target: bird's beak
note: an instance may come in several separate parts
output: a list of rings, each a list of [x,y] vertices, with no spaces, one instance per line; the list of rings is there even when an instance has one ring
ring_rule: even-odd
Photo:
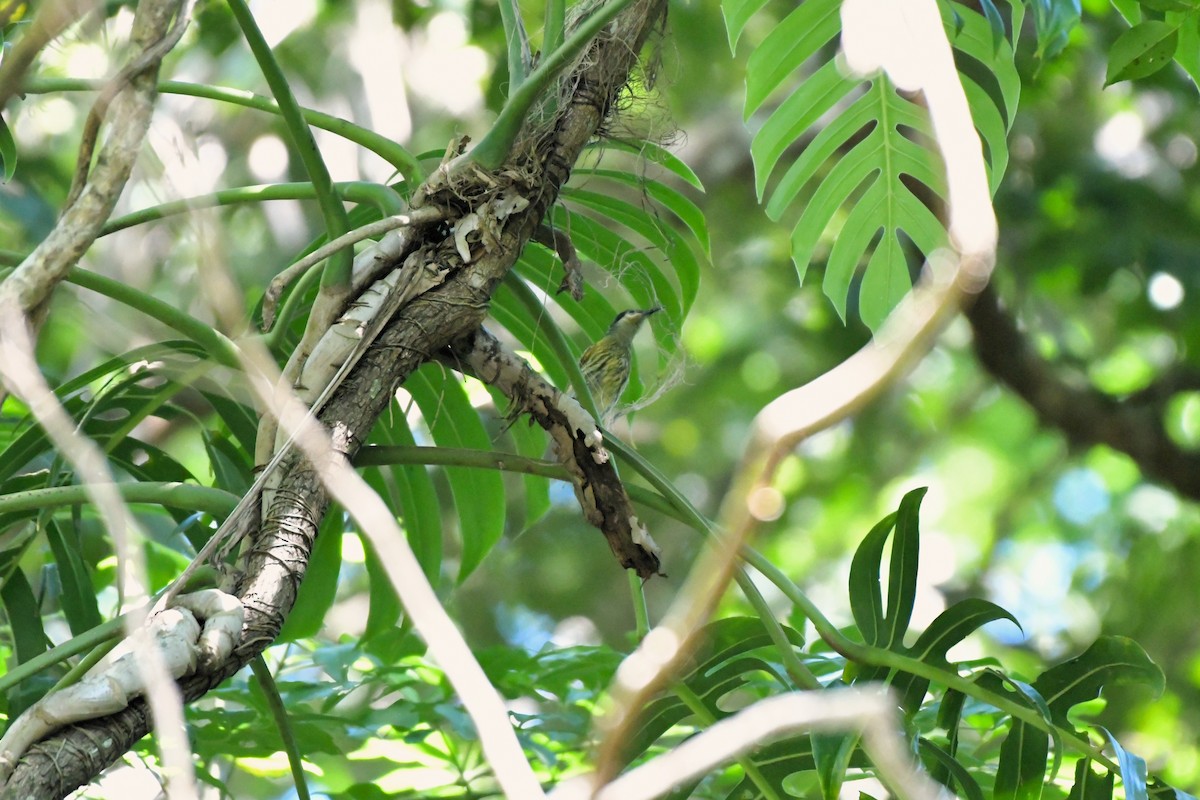
[[[662,310],[662,306],[656,306],[642,312],[644,317],[648,317]]]

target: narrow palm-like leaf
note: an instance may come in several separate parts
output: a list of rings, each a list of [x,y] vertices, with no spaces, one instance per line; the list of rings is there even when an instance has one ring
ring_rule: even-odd
[[[1147,784],[1147,768],[1145,760],[1124,748],[1113,734],[1106,728],[1100,725],[1100,729],[1104,734],[1116,755],[1120,769],[1126,800],[1149,800]]]
[[[986,800],[983,791],[976,779],[953,757],[952,753],[942,748],[922,736],[918,741],[919,752],[929,768],[932,775],[944,774],[947,778],[941,782],[949,789],[953,789],[952,782],[960,791],[959,795],[967,800]]]
[[[878,645],[885,635],[884,628],[885,617],[881,585],[881,567],[882,555],[887,539],[895,525],[896,517],[894,513],[887,516],[872,528],[856,550],[851,564],[849,580],[849,592],[852,615],[864,640],[868,645]]]
[[[601,141],[588,145],[584,152],[601,152],[607,150],[619,150],[636,156],[641,160],[664,167],[689,184],[700,191],[704,190],[703,184],[695,173],[687,164],[664,148],[652,142],[641,140],[625,140],[613,138],[606,138]]]
[[[1039,800],[1046,774],[1049,739],[1046,733],[1020,721],[1014,721],[1001,747],[997,768],[994,793],[995,800]]]
[[[1090,759],[1083,758],[1076,763],[1073,783],[1068,796],[1068,800],[1112,800],[1113,796],[1115,780],[1115,774],[1107,771],[1097,774],[1092,771]]]
[[[705,256],[711,256],[711,241],[709,229],[702,210],[688,197],[665,183],[618,170],[591,168],[578,168],[573,171],[574,176],[595,176],[618,182],[645,192],[653,200],[671,211],[673,215],[689,229]]]
[[[916,597],[916,586],[919,562],[919,516],[920,503],[928,489],[923,487],[908,492],[902,500],[897,515],[890,562],[888,589],[888,606],[885,624],[888,630],[885,645],[890,648],[902,647],[904,635],[908,628]]]
[[[832,241],[823,289],[844,320],[856,276],[861,275],[859,315],[875,329],[911,286],[914,250],[926,256],[946,241],[945,228],[931,210],[944,196],[942,168],[930,145],[932,139],[924,109],[898,93],[886,78],[878,74],[863,81],[846,77],[834,60],[840,28],[840,0],[805,0],[774,25],[752,53],[747,70],[745,113],[747,119],[768,111],[751,144],[758,195],[774,220],[800,205],[792,236],[792,257],[801,280],[825,243]],[[964,74],[964,89],[986,148],[992,189],[997,188],[1008,162],[1006,138],[1019,99],[1020,81],[998,12],[989,2],[979,13],[953,2],[940,3],[948,36],[961,57],[982,66],[990,90]],[[746,23],[764,4],[739,0],[726,0],[724,5],[731,45],[737,42]],[[787,156],[804,140],[808,141],[797,158]],[[771,181],[783,166],[783,173],[772,188]]]
[[[460,524],[463,548],[458,580],[462,581],[477,567],[503,534],[505,517],[505,497],[502,476],[496,472],[447,466],[446,473],[450,483]],[[445,446],[486,450],[491,448],[491,441],[457,376],[435,365],[426,365],[410,376],[405,386],[413,395],[436,443]]]
[[[81,555],[81,544],[75,533],[53,519],[48,519],[45,526],[45,532],[57,566],[62,588],[61,603],[72,634],[78,635],[100,624],[102,620],[88,570]]]

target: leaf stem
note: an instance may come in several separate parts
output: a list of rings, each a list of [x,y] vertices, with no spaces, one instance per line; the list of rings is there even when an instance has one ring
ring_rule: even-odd
[[[374,152],[394,167],[414,186],[425,178],[426,172],[415,155],[397,143],[375,132],[333,115],[302,107],[301,112],[305,121],[318,128],[329,131]],[[277,115],[281,114],[279,105],[272,99],[243,90],[177,81],[162,81],[157,85],[158,92],[208,99],[249,108]],[[92,91],[100,89],[105,83],[101,80],[39,77],[25,82],[21,91],[31,94],[71,91]]]
[[[255,20],[245,0],[228,0],[228,4],[277,102],[279,111],[290,138],[315,189],[317,201],[324,218],[328,235],[331,240],[347,232],[350,227],[344,206],[333,189],[332,180],[309,127],[288,82]],[[329,260],[322,276],[322,287],[349,287],[351,279],[352,254],[344,250]]]
[[[302,759],[291,724],[289,716],[272,674],[261,653],[250,661],[251,670],[262,691],[272,718],[278,729],[288,761],[297,796],[301,800],[311,800],[304,772]]]
[[[231,512],[239,498],[226,490],[175,482],[147,482],[116,483],[116,489],[126,503],[150,503],[170,507],[202,512],[221,518]],[[0,514],[66,506],[90,504],[90,499],[83,485],[67,485],[0,494]]]

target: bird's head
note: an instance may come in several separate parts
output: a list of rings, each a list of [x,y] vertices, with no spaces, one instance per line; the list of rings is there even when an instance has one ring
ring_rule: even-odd
[[[617,315],[606,334],[616,338],[620,341],[627,344],[631,342],[645,320],[652,315],[660,311],[661,307],[656,306],[645,310],[632,309],[624,311]]]

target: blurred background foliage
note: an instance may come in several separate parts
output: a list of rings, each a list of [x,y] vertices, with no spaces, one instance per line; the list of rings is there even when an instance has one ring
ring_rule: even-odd
[[[1006,665],[1062,659],[1104,632],[1134,637],[1167,672],[1167,694],[1157,703],[1114,704],[1100,717],[1172,784],[1195,789],[1200,783],[1200,639],[1194,613],[1200,576],[1200,517],[1193,502],[1145,479],[1131,458],[1102,446],[1074,447],[979,367],[966,321],[957,320],[911,376],[857,418],[812,438],[787,460],[775,484],[785,501],[757,544],[839,624],[851,621],[844,589],[851,555],[861,536],[911,488],[925,484],[922,594],[913,627],[932,619],[949,599],[983,595],[1013,612],[1025,631],[1000,622],[954,651],[960,659],[1003,652]],[[1038,59],[1031,34],[1018,49],[1023,95],[1010,138],[1011,163],[996,198],[1001,237],[996,283],[1040,353],[1079,381],[1120,398],[1170,372],[1193,369],[1200,344],[1200,315],[1191,313],[1200,285],[1199,96],[1177,69],[1103,89],[1107,49],[1126,26],[1104,1],[1086,0],[1082,23],[1056,58]],[[663,141],[699,174],[714,251],[681,337],[687,360],[678,383],[617,428],[703,511],[715,515],[755,413],[769,400],[835,366],[869,339],[854,313],[843,325],[813,275],[798,288],[786,228],[769,222],[756,204],[747,126],[741,112],[746,53],[789,4],[755,17],[732,58],[716,4],[673,1],[658,83],[622,121],[634,134]],[[354,120],[419,152],[442,148],[454,133],[482,134],[498,109],[506,79],[499,14],[492,0],[302,1],[253,6],[302,104]],[[476,648],[499,659],[530,660],[544,644],[628,647],[633,625],[625,578],[564,487],[552,487],[550,512],[525,530],[515,501],[506,536],[462,587],[443,581],[444,598]],[[221,211],[204,234],[175,218],[100,239],[85,264],[207,319],[201,251],[215,251],[235,272],[251,309],[270,276],[288,264],[321,225],[312,203],[281,201]],[[126,210],[231,186],[304,178],[275,117],[201,100],[164,94],[145,156],[120,208]],[[28,95],[13,124],[22,160],[15,180],[0,187],[0,251],[25,252],[46,233],[67,191],[87,95]],[[60,290],[38,354],[52,382],[76,374],[101,358],[165,336],[98,294]],[[172,78],[263,91],[261,79],[223,2],[199,0],[194,24],[164,70]],[[364,620],[366,570],[357,536],[345,535],[337,600],[319,635],[327,675],[354,667]],[[675,594],[700,543],[695,533],[651,511],[643,517],[665,552],[666,578],[647,583],[652,619]],[[86,27],[55,43],[41,60],[42,75],[103,76],[117,64],[103,37]],[[389,180],[391,168],[380,159],[320,130],[316,134],[335,180]],[[155,418],[150,438],[202,477],[211,473],[198,430]],[[1200,395],[1180,393],[1165,423],[1175,442],[1200,449]],[[447,730],[462,725],[433,683],[402,686],[445,714]],[[647,337],[640,341],[642,378],[651,388],[668,378]],[[414,644],[400,635],[375,640],[376,658],[412,657]],[[283,770],[266,747],[258,771],[265,781]],[[407,742],[442,751],[452,746],[431,734]],[[534,31],[540,22],[540,4],[521,3]],[[242,790],[263,797],[268,788],[245,775]],[[765,585],[768,597],[786,616],[789,604]],[[489,433],[500,438],[502,410],[493,414]],[[578,713],[563,686],[563,715]],[[730,594],[725,611],[743,610],[739,595]],[[313,754],[325,770],[346,765]],[[391,667],[377,679],[404,681]],[[468,772],[479,757],[459,753]]]

